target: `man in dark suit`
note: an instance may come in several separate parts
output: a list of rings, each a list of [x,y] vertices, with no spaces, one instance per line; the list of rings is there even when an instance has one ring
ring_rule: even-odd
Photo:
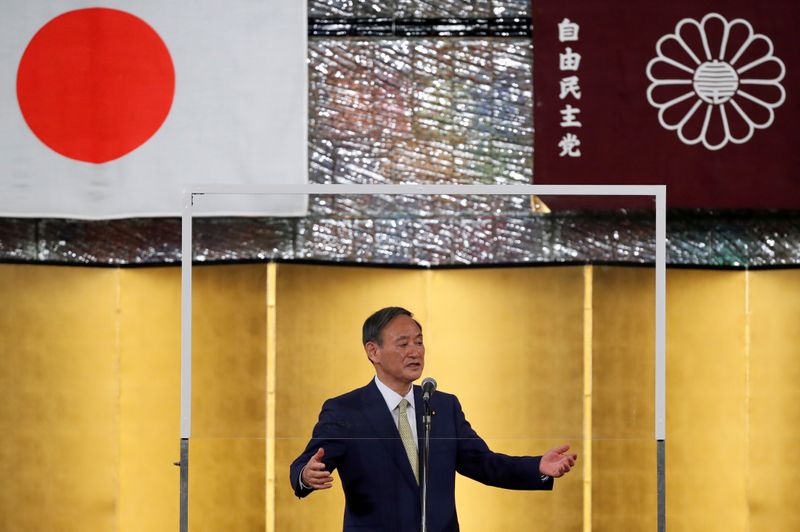
[[[338,468],[345,495],[344,531],[409,532],[419,530],[421,521],[420,456],[423,435],[422,414],[423,404],[421,387],[411,385],[422,375],[425,351],[421,327],[409,311],[399,307],[389,307],[377,311],[365,321],[362,338],[365,350],[376,371],[376,377],[365,386],[325,402],[308,446],[290,467],[290,479],[296,495],[303,498],[316,490],[331,488],[332,472]],[[492,452],[466,421],[458,399],[453,395],[437,391],[429,400],[434,413],[430,439],[430,462],[428,476],[427,519],[429,532],[459,531],[455,505],[455,472],[488,485],[511,489],[537,490],[553,488],[553,477],[560,477],[571,469],[578,456],[569,453],[566,445],[550,450],[542,456],[514,457]]]

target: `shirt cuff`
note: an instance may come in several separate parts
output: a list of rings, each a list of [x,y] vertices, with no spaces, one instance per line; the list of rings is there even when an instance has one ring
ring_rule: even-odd
[[[313,488],[304,484],[302,480],[302,476],[305,469],[305,466],[300,472],[298,480],[299,486],[303,489],[308,490],[312,490]]]

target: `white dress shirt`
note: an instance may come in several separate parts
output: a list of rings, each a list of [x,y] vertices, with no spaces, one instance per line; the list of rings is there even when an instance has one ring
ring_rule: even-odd
[[[418,437],[415,410],[415,405],[413,389],[413,384],[406,395],[402,396],[384,384],[376,375],[374,380],[393,418],[395,426],[399,428],[399,412],[398,405],[402,399],[406,399],[409,403],[406,413],[414,440],[415,446],[417,446]]]

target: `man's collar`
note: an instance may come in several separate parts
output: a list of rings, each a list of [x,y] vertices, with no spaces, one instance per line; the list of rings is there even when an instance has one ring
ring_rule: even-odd
[[[415,404],[414,397],[414,389],[413,384],[406,395],[402,396],[383,383],[376,374],[374,380],[379,391],[384,399],[389,410],[392,411],[396,408],[402,399],[405,398],[409,403],[409,408],[413,409]]]

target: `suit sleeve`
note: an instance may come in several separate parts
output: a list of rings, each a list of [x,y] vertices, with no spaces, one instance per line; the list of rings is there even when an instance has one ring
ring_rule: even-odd
[[[293,461],[290,467],[290,482],[296,496],[303,498],[316,490],[302,487],[299,481],[301,472],[309,460],[320,448],[324,449],[323,462],[329,472],[333,472],[339,465],[343,459],[346,451],[344,426],[337,419],[332,401],[328,400],[323,405],[318,421],[313,430],[311,439],[302,454]]]
[[[541,456],[511,456],[491,451],[486,443],[473,429],[465,417],[458,399],[455,397],[455,418],[458,446],[456,468],[457,472],[472,479],[487,485],[509,489],[528,490],[549,490],[553,488],[554,479],[548,478],[543,481],[539,468]]]

